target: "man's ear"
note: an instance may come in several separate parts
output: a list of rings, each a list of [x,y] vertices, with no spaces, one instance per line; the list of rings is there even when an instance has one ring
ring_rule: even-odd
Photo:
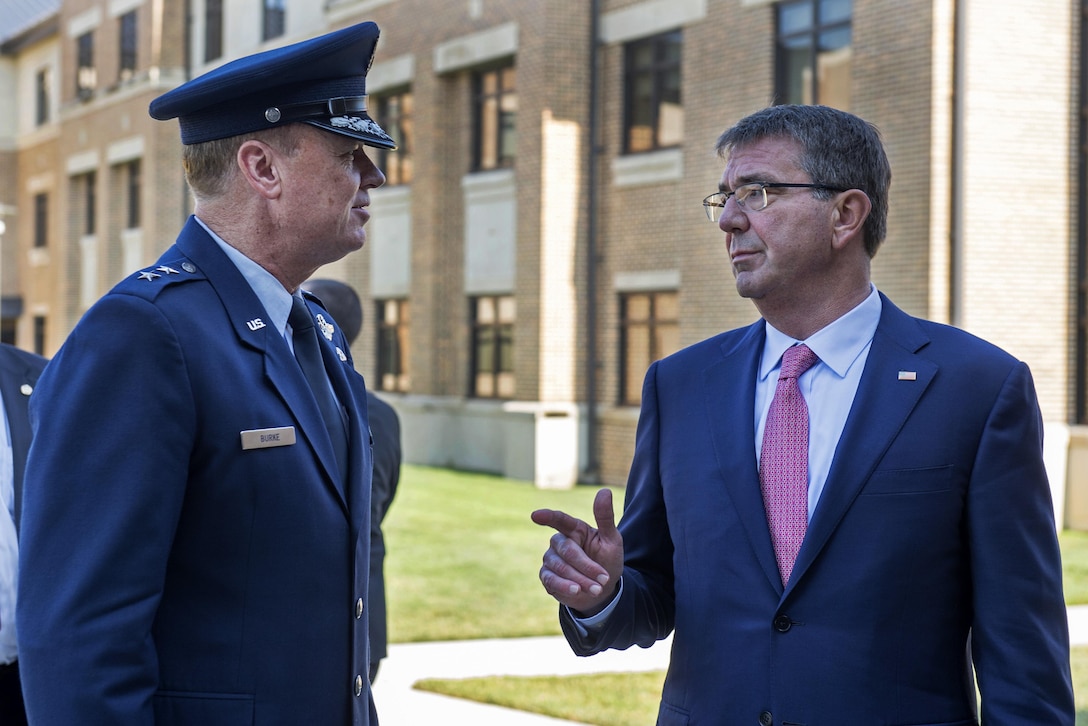
[[[267,199],[273,199],[278,198],[282,190],[276,152],[272,147],[256,139],[248,139],[241,144],[236,155],[236,160],[241,173],[247,182],[258,194]]]
[[[832,214],[832,245],[840,248],[862,236],[864,223],[869,216],[872,206],[870,198],[862,191],[855,188],[839,193]]]

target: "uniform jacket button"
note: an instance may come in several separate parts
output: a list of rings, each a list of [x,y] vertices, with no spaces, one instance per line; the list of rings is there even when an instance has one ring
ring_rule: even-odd
[[[360,619],[362,617],[364,610],[364,603],[362,598],[358,598],[355,607],[355,615],[356,619]]]
[[[773,624],[774,629],[780,633],[784,633],[790,630],[792,626],[792,622],[788,616],[784,615],[779,615],[774,619]]]
[[[357,675],[355,679],[354,688],[354,692],[356,697],[360,696],[362,692],[363,688],[363,680],[361,675]]]
[[[773,719],[772,714],[768,711],[762,711],[759,716],[759,720],[760,726],[773,726]]]

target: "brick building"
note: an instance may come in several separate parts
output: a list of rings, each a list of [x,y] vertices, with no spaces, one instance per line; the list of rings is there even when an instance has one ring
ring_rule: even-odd
[[[735,294],[720,231],[704,215],[699,201],[716,188],[723,164],[712,152],[716,136],[739,117],[775,101],[825,103],[856,112],[882,128],[894,169],[888,239],[874,261],[875,284],[910,313],[954,324],[994,341],[1032,365],[1047,425],[1048,463],[1066,521],[1079,522],[1088,494],[1078,427],[1088,416],[1086,167],[1081,109],[1084,74],[1081,17],[1088,0],[1024,4],[998,0],[328,0],[323,4],[294,0],[5,0],[53,7],[44,19],[0,31],[0,92],[17,100],[0,114],[0,217],[6,224],[0,281],[7,338],[50,355],[88,304],[129,271],[146,264],[171,242],[189,206],[180,172],[176,126],[147,119],[147,102],[166,88],[233,58],[366,19],[377,21],[383,34],[368,82],[372,112],[403,146],[380,159],[390,181],[374,193],[369,246],[320,273],[352,282],[366,301],[366,325],[354,352],[358,368],[402,416],[406,459],[413,462],[491,471],[555,487],[582,481],[623,484],[633,448],[642,374],[651,360],[720,331],[755,320],[755,309]]]

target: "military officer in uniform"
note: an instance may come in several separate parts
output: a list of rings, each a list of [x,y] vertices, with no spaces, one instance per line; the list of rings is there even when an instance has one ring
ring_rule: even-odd
[[[30,408],[36,438],[29,455],[22,513],[18,610],[21,669],[30,722],[39,725],[297,726],[301,724],[375,726],[377,720],[368,682],[367,585],[372,465],[364,382],[353,367],[348,342],[313,297],[305,298],[298,288],[316,269],[364,246],[370,191],[385,181],[365,147],[396,148],[392,139],[366,114],[365,78],[380,33],[374,23],[362,23],[318,38],[234,61],[166,93],[150,104],[154,119],[179,119],[186,176],[195,199],[194,214],[158,262],[131,274],[88,310],[41,379]]]

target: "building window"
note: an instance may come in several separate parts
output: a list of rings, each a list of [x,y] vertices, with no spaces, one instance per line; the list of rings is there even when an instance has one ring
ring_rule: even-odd
[[[410,379],[408,371],[408,334],[410,318],[410,310],[409,301],[404,299],[377,300],[377,318],[379,322],[377,333],[378,386],[380,390],[387,391],[406,392],[410,390]]]
[[[34,234],[33,243],[35,248],[43,248],[47,246],[48,242],[48,195],[45,193],[39,193],[34,196]]]
[[[682,32],[677,30],[628,43],[625,47],[624,153],[635,153],[680,145],[683,139],[684,112],[681,102],[681,66]]]
[[[620,404],[625,405],[639,405],[641,401],[641,391],[644,375],[651,363],[679,349],[678,293],[674,291],[629,293],[621,296],[621,327],[620,334],[621,356],[620,383]]]
[[[205,63],[218,59],[222,55],[223,37],[223,15],[222,0],[206,0],[205,5],[204,56]]]
[[[285,29],[285,4],[284,0],[263,0],[263,40],[267,41],[284,35]]]
[[[97,84],[97,77],[94,62],[94,41],[93,32],[88,31],[77,38],[77,53],[76,92],[77,97],[84,100],[89,99],[93,94]]]
[[[393,138],[398,146],[396,151],[373,149],[375,163],[385,173],[387,185],[411,184],[413,174],[412,148],[413,142],[413,98],[410,89],[378,96],[375,107],[376,120]]]
[[[517,111],[516,70],[511,62],[502,66],[474,73],[475,120],[474,127],[474,170],[479,171],[513,166],[516,152],[516,115]]]
[[[119,80],[123,82],[131,80],[135,74],[137,63],[137,18],[136,11],[134,10],[120,16],[119,21],[120,38],[119,53]]]
[[[851,34],[852,0],[801,0],[781,3],[777,9],[776,98],[779,103],[818,104],[849,110],[851,103]]]
[[[82,205],[81,214],[82,212],[82,235],[87,236],[95,235],[96,226],[96,173],[92,171],[81,175],[75,178],[77,198]]]
[[[483,398],[513,398],[515,391],[515,385],[513,353],[513,334],[516,317],[515,299],[511,296],[484,296],[472,298],[472,395]]]
[[[124,174],[126,197],[126,228],[133,229],[141,227],[142,218],[141,199],[142,176],[141,161],[137,159],[125,164]]]
[[[33,319],[33,352],[39,355],[45,356],[46,336],[46,318],[43,316],[35,316]]]
[[[35,125],[40,126],[49,121],[51,112],[50,105],[50,100],[52,88],[52,69],[47,67],[38,71],[36,75],[35,116]]]

